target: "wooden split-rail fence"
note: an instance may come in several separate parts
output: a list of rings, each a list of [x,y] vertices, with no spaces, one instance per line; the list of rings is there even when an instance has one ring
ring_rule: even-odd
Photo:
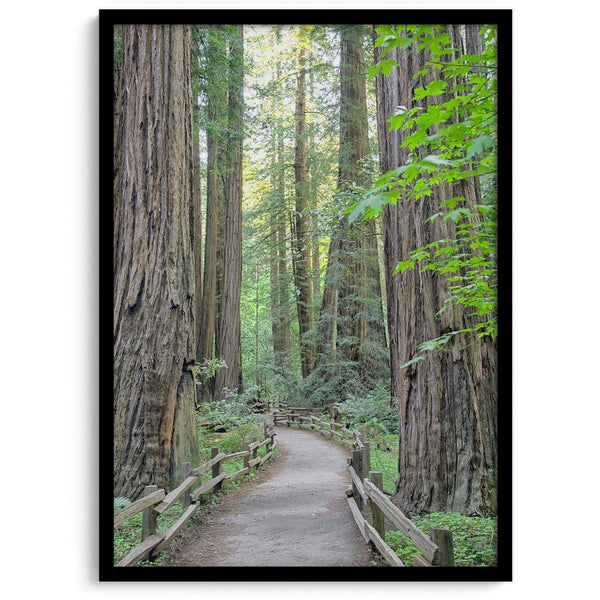
[[[388,497],[394,493],[383,488],[383,472],[371,470],[370,444],[358,430],[348,428],[332,419],[326,421],[311,414],[309,409],[300,407],[281,407],[274,415],[274,424],[295,425],[318,432],[324,436],[353,447],[352,456],[348,458],[348,469],[353,483],[346,491],[347,501],[359,529],[366,542],[374,545],[388,565],[401,567],[405,566],[401,560],[385,541],[385,531],[386,519],[393,527],[406,535],[413,543],[419,552],[414,558],[414,566],[454,566],[452,534],[450,530],[439,528],[431,528],[429,537],[416,526]],[[364,516],[363,511],[370,509],[371,522]]]
[[[131,517],[143,511],[141,543],[120,560],[117,567],[133,566],[146,557],[152,561],[169,545],[173,538],[201,504],[206,494],[220,490],[223,484],[239,478],[249,473],[253,467],[259,467],[271,457],[276,446],[274,430],[266,428],[264,441],[258,441],[255,437],[253,442],[246,444],[243,451],[230,454],[221,453],[218,447],[211,448],[211,460],[197,467],[192,469],[190,463],[182,463],[182,483],[167,494],[164,489],[160,489],[155,485],[146,486],[143,496],[114,514],[114,528],[118,528]],[[179,519],[165,532],[157,529],[157,518],[171,508],[180,498],[185,510]],[[231,474],[227,474],[222,468],[223,462],[243,457],[243,468]],[[203,483],[201,475],[211,470],[211,479]],[[266,455],[258,457],[258,449],[266,445]]]

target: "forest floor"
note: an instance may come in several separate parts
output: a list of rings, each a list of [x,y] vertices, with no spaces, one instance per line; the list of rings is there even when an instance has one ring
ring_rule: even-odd
[[[163,566],[371,566],[372,553],[360,535],[345,497],[345,488],[351,483],[346,460],[348,450],[316,434],[283,427],[276,427],[276,438],[279,454],[274,461],[268,461],[259,471],[256,477],[220,497],[218,504],[206,506],[170,547]]]

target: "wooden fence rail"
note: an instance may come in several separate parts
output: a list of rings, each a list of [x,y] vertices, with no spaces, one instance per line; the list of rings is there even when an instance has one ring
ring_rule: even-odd
[[[357,429],[351,430],[332,419],[328,422],[308,413],[310,409],[286,408],[275,413],[274,424],[295,425],[317,431],[322,435],[353,447],[352,456],[348,458],[348,468],[351,478],[352,484],[346,491],[349,506],[359,529],[366,542],[374,545],[387,563],[392,566],[404,566],[403,562],[385,542],[385,519],[409,538],[420,553],[414,556],[414,566],[454,566],[452,534],[448,529],[431,528],[429,537],[415,526],[405,514],[386,497],[392,495],[392,491],[383,489],[383,473],[371,470],[370,444]],[[363,510],[370,509],[372,525],[363,514]]]
[[[189,462],[182,465],[182,483],[167,494],[164,489],[157,489],[156,485],[146,486],[142,497],[114,514],[114,529],[131,517],[142,512],[143,516],[141,543],[120,560],[117,566],[133,566],[146,557],[153,561],[160,552],[166,549],[174,536],[194,513],[201,503],[202,496],[212,491],[218,491],[224,482],[229,482],[249,473],[253,467],[259,467],[271,457],[276,446],[273,428],[265,430],[265,439],[260,442],[255,438],[253,442],[245,445],[244,451],[228,454],[221,453],[217,447],[211,449],[212,459],[191,470]],[[157,518],[174,505],[181,498],[185,510],[179,519],[165,532],[157,530]],[[224,462],[240,457],[244,458],[244,468],[229,475],[221,469]],[[212,469],[211,479],[201,484],[200,475]],[[260,458],[257,453],[259,448],[266,446],[266,454]],[[199,483],[198,487],[191,489]]]

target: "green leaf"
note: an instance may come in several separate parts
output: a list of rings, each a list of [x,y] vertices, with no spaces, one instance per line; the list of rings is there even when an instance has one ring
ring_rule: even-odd
[[[444,201],[440,204],[440,207],[446,207],[452,210],[455,208],[459,201],[465,201],[465,199],[461,197],[454,197],[448,199]]]
[[[406,119],[406,113],[402,114],[395,115],[388,119],[389,124],[390,122],[390,127],[389,131],[396,130],[400,129],[404,124]]]
[[[381,71],[383,72],[385,76],[389,76],[394,66],[399,66],[399,65],[396,61],[392,60],[385,60],[378,64],[380,64]]]
[[[350,223],[354,222],[362,213],[367,214],[371,212],[378,212],[382,206],[390,201],[389,197],[385,194],[375,194],[377,195],[368,196],[345,211],[348,216],[348,219]]]
[[[452,219],[456,224],[463,216],[472,215],[469,209],[462,207],[457,209],[456,209],[447,214],[444,218],[444,222],[450,219]]]
[[[442,80],[438,80],[430,83],[424,88],[419,88],[414,91],[414,99],[416,100],[424,98],[431,95],[437,95],[441,94],[445,90],[447,86],[447,82]]]
[[[408,361],[400,366],[400,368],[404,368],[419,361],[424,360],[425,357],[421,355],[415,358]]]
[[[472,144],[468,150],[466,154],[467,159],[471,159],[474,155],[480,154],[493,148],[494,142],[490,136],[486,135],[482,135],[474,139]]]
[[[444,159],[436,155],[431,154],[426,157],[419,162],[424,163],[429,163],[438,166],[450,166],[455,167],[457,162],[446,159]]]
[[[445,213],[439,212],[438,212],[428,217],[425,221],[426,223],[433,222],[438,217],[443,215]]]
[[[399,262],[397,267],[394,271],[393,274],[402,273],[408,269],[413,267],[414,269],[415,265],[414,261],[410,260],[402,262],[404,261]]]

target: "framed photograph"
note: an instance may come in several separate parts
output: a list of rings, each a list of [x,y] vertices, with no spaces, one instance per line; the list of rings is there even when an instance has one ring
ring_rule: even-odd
[[[512,10],[230,10],[100,10],[100,77],[101,351],[100,580],[368,581],[510,581],[512,577],[511,294]]]

